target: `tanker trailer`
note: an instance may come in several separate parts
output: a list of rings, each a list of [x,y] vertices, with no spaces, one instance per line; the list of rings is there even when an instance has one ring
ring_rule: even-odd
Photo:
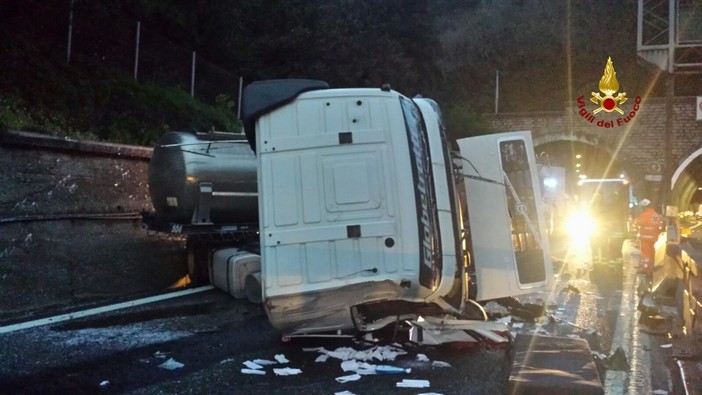
[[[150,230],[185,236],[189,275],[193,283],[202,283],[208,280],[207,260],[212,250],[225,246],[248,245],[253,250],[258,239],[257,166],[255,154],[244,136],[230,133],[210,133],[168,132],[157,141],[149,165],[148,184],[154,212],[143,214],[144,227]]]

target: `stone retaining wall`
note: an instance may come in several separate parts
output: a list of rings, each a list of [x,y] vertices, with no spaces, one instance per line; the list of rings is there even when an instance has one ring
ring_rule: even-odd
[[[69,140],[27,132],[7,132],[0,135],[0,261],[0,323],[41,315],[45,312],[102,301],[118,300],[167,288],[186,274],[183,240],[166,240],[161,236],[147,233],[141,226],[140,212],[152,210],[147,183],[150,148],[112,144]]]

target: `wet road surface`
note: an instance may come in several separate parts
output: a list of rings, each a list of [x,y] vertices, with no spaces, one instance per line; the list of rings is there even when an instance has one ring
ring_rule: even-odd
[[[411,369],[409,374],[364,376],[358,381],[339,383],[336,378],[349,374],[341,369],[340,360],[330,359],[325,362],[316,362],[320,352],[302,350],[307,347],[323,347],[329,351],[345,346],[364,351],[377,345],[349,340],[307,339],[283,343],[270,326],[262,307],[234,299],[220,291],[213,290],[181,298],[1,335],[0,385],[6,393],[66,393],[193,394],[197,393],[248,394],[255,393],[288,394],[292,393],[329,394],[344,391],[355,393],[395,393],[492,394],[507,393],[512,358],[502,350],[487,351],[476,348],[429,347],[419,348],[405,344],[399,349],[407,353],[394,360],[371,362]],[[520,297],[520,303],[543,304],[547,313],[541,317],[521,317],[492,304],[486,306],[494,317],[510,320],[514,334],[535,334],[584,338],[595,353],[605,393],[674,393],[677,388],[668,337],[643,333],[638,326],[633,266],[628,261],[630,251],[625,251],[624,258],[596,266],[589,276],[574,278],[557,277],[552,291]],[[268,367],[265,375],[243,374],[244,362],[259,359],[273,360],[278,353],[284,355],[290,363],[275,365],[301,369],[302,373],[291,376],[278,376]],[[395,384],[404,379],[428,380],[431,387],[420,389],[398,389]],[[623,349],[625,363],[607,359],[618,347]],[[171,360],[171,365],[183,365],[172,370],[159,366]],[[431,366],[436,361],[448,363],[448,367]],[[418,354],[426,355],[426,359],[418,360]]]

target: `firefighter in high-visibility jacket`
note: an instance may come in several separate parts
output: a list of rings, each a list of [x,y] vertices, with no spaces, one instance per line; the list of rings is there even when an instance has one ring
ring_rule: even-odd
[[[640,203],[644,210],[636,219],[639,231],[639,240],[642,259],[649,259],[651,263],[653,263],[655,252],[655,247],[654,246],[661,232],[661,228],[663,224],[663,219],[661,215],[657,213],[655,209],[651,206],[651,202],[647,199],[643,199]]]

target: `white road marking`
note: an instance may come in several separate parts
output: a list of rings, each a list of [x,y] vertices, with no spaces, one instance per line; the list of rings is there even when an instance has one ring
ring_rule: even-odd
[[[636,270],[635,263],[631,257],[632,247],[628,242],[623,252],[624,265],[623,272],[622,299],[612,341],[612,349],[609,354],[610,356],[618,346],[623,349],[630,365],[630,372],[607,370],[605,377],[604,388],[606,394],[640,394],[651,393],[650,362],[644,352],[644,348],[651,349],[648,338],[640,335],[636,320],[638,296],[636,290]]]
[[[42,319],[9,325],[0,328],[0,334],[2,334],[25,329],[74,319],[122,309],[156,302],[206,291],[214,289],[213,285],[201,287],[174,292],[115,304],[55,316]]]

